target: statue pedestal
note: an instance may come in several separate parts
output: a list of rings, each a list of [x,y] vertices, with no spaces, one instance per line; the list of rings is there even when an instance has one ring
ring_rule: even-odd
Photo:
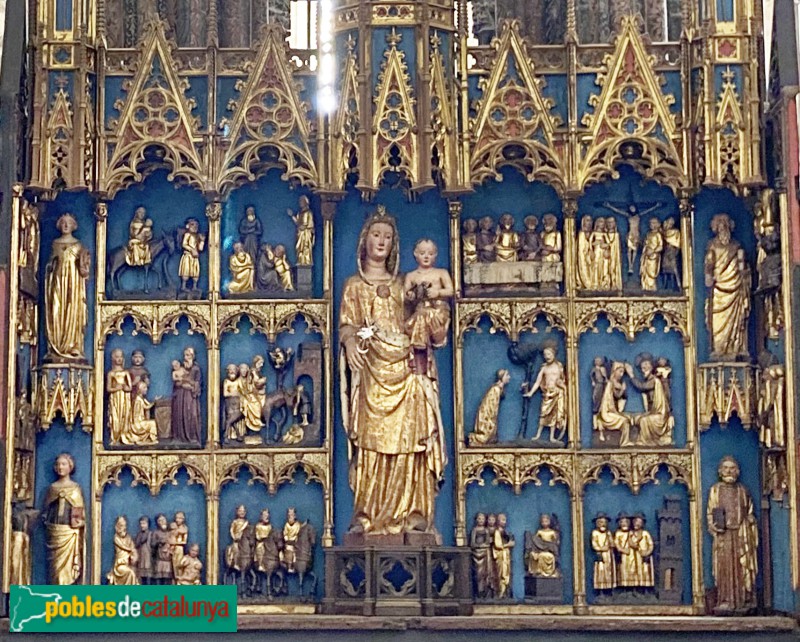
[[[313,266],[301,265],[293,266],[294,275],[294,279],[296,294],[303,297],[311,297],[313,292]]]
[[[543,577],[525,576],[525,602],[533,604],[562,604],[564,601],[563,588],[563,577]]]
[[[387,547],[408,546],[425,547],[442,546],[441,535],[437,533],[417,532],[409,532],[394,534],[375,534],[355,532],[347,532],[344,536],[344,545],[348,547],[374,546],[379,547]]]
[[[471,550],[465,547],[382,545],[368,544],[355,546],[339,546],[326,550],[325,595],[322,606],[323,613],[344,615],[383,616],[432,616],[472,614]]]

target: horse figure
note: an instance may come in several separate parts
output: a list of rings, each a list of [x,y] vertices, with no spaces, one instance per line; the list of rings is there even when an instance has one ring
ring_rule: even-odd
[[[261,418],[266,430],[266,442],[271,443],[279,443],[288,417],[288,410],[292,397],[292,393],[283,389],[280,389],[267,393],[261,413]],[[231,427],[239,421],[244,420],[244,412],[240,405],[238,407],[231,405],[230,413],[226,412],[223,435],[228,435]],[[279,420],[273,417],[276,411],[280,411]],[[272,436],[272,430],[274,424],[274,440]]]
[[[305,522],[300,528],[295,545],[295,555],[294,568],[298,576],[298,580],[300,597],[304,597],[304,582],[307,577],[311,580],[310,591],[308,595],[312,598],[316,593],[317,581],[317,577],[313,570],[313,564],[314,548],[316,541],[316,534],[314,528],[309,522]]]
[[[126,260],[127,246],[123,245],[111,251],[108,261],[108,267],[109,281],[114,291],[121,291],[120,274],[126,269],[143,267],[144,271],[144,283],[143,290],[145,294],[149,294],[149,274],[151,270],[157,275],[157,289],[161,289],[167,285],[171,284],[167,271],[168,258],[176,252],[176,244],[175,233],[170,231],[164,231],[159,238],[155,238],[148,243],[151,261],[143,266],[130,266]],[[160,258],[160,264],[157,269],[156,262]]]
[[[254,563],[250,567],[249,572],[251,579],[250,589],[252,593],[266,594],[269,599],[287,593],[288,589],[284,567],[281,562],[279,548],[282,544],[282,538],[278,531],[276,540],[268,539],[256,544]]]
[[[252,589],[252,582],[248,582],[248,578],[252,577],[254,564],[252,559],[247,560],[244,565],[241,559],[237,560],[239,568],[229,560],[226,559],[226,568],[223,577],[223,584],[228,585],[237,585],[237,593],[239,597],[244,597],[248,595]]]

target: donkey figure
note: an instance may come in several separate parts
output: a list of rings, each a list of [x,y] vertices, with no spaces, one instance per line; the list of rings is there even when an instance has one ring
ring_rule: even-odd
[[[142,266],[132,266],[127,263],[126,258],[127,247],[124,245],[111,251],[108,261],[108,268],[109,280],[114,291],[118,292],[122,290],[120,283],[120,274],[129,269],[143,268],[144,274],[143,290],[145,294],[149,294],[149,275],[151,271],[155,272],[157,279],[157,289],[159,290],[171,284],[167,271],[168,258],[172,256],[176,250],[175,232],[164,231],[159,238],[151,240],[148,245],[150,252],[151,262]]]

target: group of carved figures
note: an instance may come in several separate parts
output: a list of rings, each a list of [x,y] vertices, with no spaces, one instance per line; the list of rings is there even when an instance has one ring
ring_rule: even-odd
[[[636,358],[636,364],[641,373],[641,378],[636,377],[633,364],[596,357],[590,374],[592,387],[593,428],[598,434],[599,442],[605,442],[608,438],[607,432],[619,432],[619,447],[638,446],[649,447],[670,446],[673,442],[674,417],[672,413],[671,378],[672,369],[669,361],[663,357],[656,358],[646,352]],[[627,397],[628,384],[641,394],[644,411],[640,413],[624,413]],[[633,428],[638,428],[638,434],[634,437]]]
[[[506,213],[500,216],[497,226],[489,215],[478,220],[470,218],[463,221],[462,245],[463,261],[465,265],[479,263],[530,261],[561,262],[562,237],[557,228],[556,215],[546,214],[542,217],[543,231],[538,229],[539,222],[537,217],[532,215],[524,217],[525,230],[520,233],[514,229],[515,221],[511,214]]]
[[[507,514],[501,513],[496,515],[480,512],[475,515],[474,524],[470,534],[470,547],[472,551],[472,561],[474,594],[477,599],[503,599],[512,597],[512,551],[515,546],[514,536],[508,531]],[[561,578],[560,556],[561,534],[557,517],[550,514],[541,514],[539,527],[534,533],[526,532],[525,537],[524,559],[527,576],[541,578]]]
[[[266,360],[260,355],[256,355],[250,364],[228,364],[222,390],[224,406],[224,438],[226,442],[249,442],[248,437],[255,436],[259,443],[262,439],[253,434],[264,430],[263,442],[272,443],[297,444],[303,440],[305,428],[309,425],[313,410],[311,396],[302,383],[289,389],[285,388],[285,376],[294,356],[294,351],[276,346],[268,354],[271,364],[277,375],[277,389],[271,392],[267,392],[267,377],[261,372]],[[282,430],[289,416],[294,419],[289,431]]]
[[[170,281],[167,271],[167,259],[179,248],[182,252],[178,270],[181,283],[179,295],[193,299],[199,295],[200,255],[206,248],[207,238],[199,230],[199,221],[191,217],[176,231],[154,235],[153,220],[148,217],[145,207],[136,207],[128,229],[128,240],[125,246],[112,250],[109,257],[108,266],[110,282],[115,291],[122,292],[120,277],[125,268],[141,268],[143,272],[143,293],[150,293],[149,273],[156,272],[158,290],[169,285]],[[254,207],[249,206],[238,226],[240,240],[234,244],[229,264],[232,279],[227,288],[231,294],[242,294],[257,291],[292,291],[296,289],[286,247],[282,244],[261,244],[263,229]],[[307,196],[300,196],[298,212],[286,211],[296,227],[296,241],[295,245],[297,266],[312,267],[315,236],[313,213]]]
[[[663,288],[680,289],[681,285],[679,262],[681,247],[681,234],[673,217],[667,218],[663,223],[657,218],[653,217],[648,220],[648,230],[642,243],[639,225],[641,214],[635,205],[622,210],[609,202],[604,206],[628,218],[628,230],[626,241],[628,274],[633,275],[637,256],[641,254],[639,258],[639,283],[642,291],[655,291],[659,289],[659,279],[663,279]],[[615,216],[595,218],[582,216],[576,244],[577,269],[576,274],[576,285],[579,290],[592,291],[623,291],[622,244]]]
[[[128,228],[128,240],[125,245],[111,251],[108,260],[108,273],[111,286],[115,292],[123,292],[120,280],[123,270],[130,268],[141,268],[143,272],[142,292],[149,293],[150,288],[149,275],[152,270],[156,274],[158,290],[170,285],[170,278],[167,271],[167,259],[179,248],[182,254],[178,266],[178,276],[181,282],[179,294],[184,298],[197,298],[200,293],[199,282],[201,274],[200,255],[206,248],[206,235],[200,232],[200,225],[197,218],[188,218],[183,226],[174,231],[164,232],[157,236],[154,235],[153,220],[147,217],[146,207],[141,206],[136,208]]]
[[[131,357],[131,366],[126,368],[123,349],[114,349],[111,353],[111,367],[106,376],[107,410],[110,445],[143,446],[156,444],[161,439],[171,439],[177,442],[193,445],[201,445],[201,412],[202,372],[198,365],[194,347],[185,347],[182,361],[173,360],[171,366],[171,377],[173,388],[170,407],[169,430],[159,430],[158,422],[151,416],[156,403],[148,400],[147,395],[151,381],[149,370],[145,367],[145,356],[143,350],[133,350]]]
[[[275,528],[271,522],[269,509],[262,509],[258,523],[251,524],[247,518],[247,509],[243,504],[236,508],[236,516],[230,524],[231,543],[225,548],[224,559],[225,572],[223,580],[225,584],[237,584],[239,596],[265,594],[268,598],[289,594],[287,575],[298,576],[299,594],[303,595],[306,578],[310,579],[310,596],[315,594],[316,577],[312,570],[316,534],[312,524],[298,521],[295,508],[288,508],[283,529]]]
[[[532,441],[539,441],[545,429],[550,428],[550,442],[562,443],[567,430],[567,386],[564,366],[556,357],[556,348],[548,344],[541,350],[544,360],[534,381],[532,378],[532,367],[535,350],[527,350],[518,344],[510,348],[509,355],[515,363],[525,364],[529,375],[521,387],[523,402],[523,412],[518,438],[524,440],[528,421],[528,407],[532,396],[539,391],[542,395],[538,428]],[[510,374],[507,369],[497,370],[495,383],[487,390],[479,406],[472,433],[468,437],[469,446],[493,445],[498,442],[498,424],[500,404],[504,397],[506,385],[510,382]]]
[[[597,514],[593,520],[594,526],[591,536],[591,547],[595,555],[593,566],[593,587],[599,595],[607,594],[615,589],[636,590],[640,591],[655,588],[655,579],[653,558],[655,550],[655,545],[652,535],[645,528],[646,521],[642,512],[632,515],[622,512],[616,517],[616,532],[611,533],[609,516],[602,512]]]
[[[140,516],[138,533],[133,538],[128,531],[128,525],[126,516],[118,516],[115,523],[113,566],[106,577],[109,584],[118,585],[157,584],[200,585],[203,565],[199,556],[200,552],[199,543],[188,544],[189,531],[183,511],[177,511],[171,523],[163,513],[156,516],[154,531],[150,529],[150,517]]]
[[[258,219],[254,206],[246,207],[245,213],[238,226],[240,240],[233,245],[233,251],[229,259],[231,278],[228,289],[231,294],[243,294],[255,291],[293,291],[297,288],[292,276],[292,267],[287,257],[286,248],[283,244],[261,244],[263,229],[262,222]],[[297,214],[290,209],[286,211],[296,228],[296,237],[295,248],[297,269],[310,268],[313,264],[313,254],[315,239],[314,219],[308,197],[300,196]]]

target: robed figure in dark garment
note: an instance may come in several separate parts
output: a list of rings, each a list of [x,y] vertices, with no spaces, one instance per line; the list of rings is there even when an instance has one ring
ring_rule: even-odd
[[[200,445],[201,441],[200,404],[201,385],[202,373],[195,361],[196,357],[194,348],[188,347],[184,350],[184,362],[177,367],[173,363],[173,389],[171,411],[171,423],[173,438],[184,443]]]
[[[253,206],[246,209],[245,215],[241,220],[238,228],[245,251],[252,257],[254,264],[258,259],[260,240],[263,232],[261,223],[257,217]]]

